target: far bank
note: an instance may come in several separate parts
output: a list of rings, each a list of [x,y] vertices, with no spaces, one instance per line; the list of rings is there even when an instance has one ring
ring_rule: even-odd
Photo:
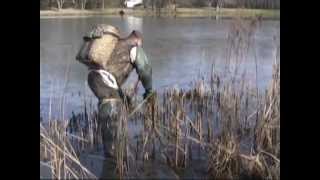
[[[176,10],[167,9],[163,9],[153,10],[150,8],[146,9],[140,8],[135,9],[119,8],[110,8],[102,10],[85,10],[73,9],[51,10],[40,10],[40,18],[68,17],[70,16],[74,17],[102,15],[107,16],[120,16],[121,10],[125,15],[138,16],[161,16],[184,17],[212,17],[212,16],[224,18],[233,17],[242,17],[244,18],[257,17],[272,19],[280,19],[280,10],[276,9],[275,10],[267,9],[244,9],[236,8],[238,9],[223,8],[219,9],[213,8],[176,8]]]

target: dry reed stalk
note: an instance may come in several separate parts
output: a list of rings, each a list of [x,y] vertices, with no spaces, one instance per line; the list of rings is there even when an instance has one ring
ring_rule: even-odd
[[[178,167],[178,159],[179,161],[178,157],[179,153],[178,155],[179,151],[178,152],[179,143],[179,127],[178,120],[179,119],[175,118],[175,138],[176,136],[175,141],[175,166]]]
[[[50,160],[51,158],[50,165],[52,172],[53,178],[72,178],[86,177],[95,178],[95,176],[82,165],[76,155],[74,150],[73,150],[72,146],[69,142],[67,137],[65,131],[66,124],[59,125],[58,121],[52,121],[49,129],[44,128],[40,123],[40,129],[41,145],[48,149],[48,155]],[[78,167],[74,168],[70,168],[72,164],[76,164]]]

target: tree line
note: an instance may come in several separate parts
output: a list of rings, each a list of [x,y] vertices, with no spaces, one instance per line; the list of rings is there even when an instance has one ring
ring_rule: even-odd
[[[280,9],[280,0],[144,0],[142,7],[147,8],[162,8],[173,5],[177,7],[212,7],[233,8],[247,8],[270,9]],[[50,9],[54,8],[61,9],[67,8],[82,9],[102,9],[116,7],[124,7],[124,0],[40,0],[40,9]]]

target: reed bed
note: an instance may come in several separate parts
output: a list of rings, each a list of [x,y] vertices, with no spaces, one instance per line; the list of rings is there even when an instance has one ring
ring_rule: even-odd
[[[203,178],[232,179],[247,178],[280,179],[280,70],[279,47],[276,48],[273,69],[273,75],[269,87],[264,91],[259,89],[257,83],[258,70],[257,72],[258,61],[255,59],[256,76],[254,85],[248,82],[246,73],[239,68],[246,58],[248,53],[254,45],[254,34],[259,25],[259,19],[255,19],[246,24],[241,19],[237,19],[231,26],[228,41],[229,45],[226,51],[226,65],[223,72],[216,72],[214,64],[210,74],[193,83],[189,89],[171,88],[166,89],[160,94],[155,93],[146,100],[141,102],[134,92],[134,88],[129,88],[124,91],[132,98],[130,106],[127,102],[121,110],[118,125],[119,130],[117,135],[116,152],[117,173],[121,179],[143,177],[161,178],[166,177],[154,171],[160,171],[164,166],[169,168],[173,174],[170,178]],[[41,123],[40,141],[41,159],[51,165],[54,178],[96,178],[80,162],[78,158],[81,153],[100,148],[102,143],[101,132],[97,118],[97,112],[85,109],[84,113],[73,116],[70,120],[58,125],[57,121],[52,122],[46,129]],[[134,134],[130,128],[138,130]]]
[[[52,171],[48,176],[52,176],[47,178],[57,179],[90,178],[95,178],[96,176],[91,173],[87,168],[82,165],[75,150],[69,140],[69,135],[67,134],[66,127],[67,124],[65,122],[57,121],[53,121],[48,124],[49,127],[44,127],[40,122],[40,164],[47,166]],[[85,140],[78,137],[81,142]]]

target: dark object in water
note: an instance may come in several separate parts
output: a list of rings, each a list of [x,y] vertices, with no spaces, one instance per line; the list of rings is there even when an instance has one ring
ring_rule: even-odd
[[[120,16],[122,16],[126,13],[122,10],[120,11],[119,12]]]

